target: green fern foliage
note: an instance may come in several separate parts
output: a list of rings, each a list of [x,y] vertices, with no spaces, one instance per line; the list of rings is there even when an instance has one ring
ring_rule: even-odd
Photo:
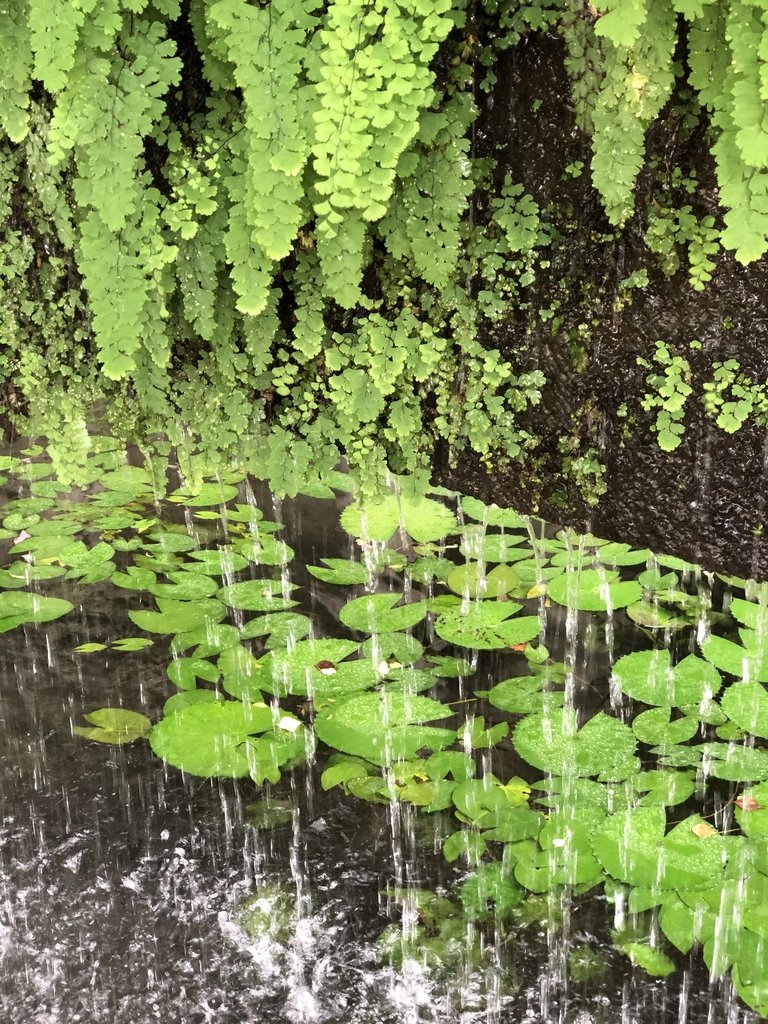
[[[489,467],[524,458],[534,444],[523,423],[546,383],[526,340],[540,276],[557,261],[557,213],[504,172],[476,121],[491,110],[504,66],[499,54],[552,29],[562,36],[577,125],[592,137],[592,180],[616,233],[631,221],[648,128],[671,97],[709,118],[723,219],[688,195],[676,206],[661,189],[640,217],[646,244],[668,274],[685,260],[692,288],[706,288],[722,244],[747,263],[768,251],[768,40],[763,6],[746,0],[375,0],[13,0],[0,17],[0,210],[0,386],[7,410],[34,413],[26,428],[48,434],[61,472],[81,461],[89,444],[85,426],[95,408],[106,409],[112,431],[128,442],[164,435],[191,467],[200,450],[254,453],[288,489],[297,487],[313,466],[332,467],[342,453],[376,479],[392,469],[425,475],[438,442],[455,462],[470,447]]]

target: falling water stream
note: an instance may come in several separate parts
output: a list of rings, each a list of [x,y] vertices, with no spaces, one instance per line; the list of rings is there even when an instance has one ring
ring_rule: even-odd
[[[245,1024],[252,1021],[362,1024],[499,1022],[735,1024],[760,1020],[734,993],[726,973],[711,982],[700,948],[685,954],[665,946],[677,969],[652,978],[617,947],[613,929],[632,929],[631,890],[619,884],[580,891],[577,884],[523,891],[513,914],[463,913],[456,894],[474,872],[470,857],[446,861],[442,843],[459,827],[448,809],[429,814],[408,799],[366,800],[319,783],[331,753],[321,742],[309,762],[281,772],[279,781],[258,786],[248,778],[204,778],[164,762],[143,738],[124,743],[96,742],[74,732],[96,708],[127,708],[158,723],[170,694],[168,637],[138,630],[127,613],[155,607],[152,595],[104,580],[85,583],[59,575],[28,587],[70,602],[74,609],[53,621],[6,624],[0,651],[0,965],[0,1024]],[[273,500],[265,484],[241,484],[236,501],[261,511],[296,554],[284,565],[224,571],[217,587],[252,575],[275,579],[278,592],[300,601],[293,611],[310,617],[314,637],[337,636],[340,610],[351,596],[393,591],[411,603],[449,593],[439,579],[426,582],[383,563],[394,551],[413,561],[418,543],[402,534],[386,544],[357,542],[338,522],[349,495]],[[627,700],[610,677],[613,665],[632,650],[675,644],[680,634],[640,625],[611,605],[613,578],[600,562],[600,585],[608,610],[599,614],[548,599],[544,567],[551,552],[562,553],[555,571],[575,579],[594,554],[590,541],[527,522],[527,538],[538,539],[539,585],[523,614],[541,615],[550,664],[562,664],[564,701],[584,718],[601,711],[630,722]],[[467,715],[457,746],[476,761],[478,777],[541,779],[505,735],[488,747],[471,738],[481,715],[487,728],[518,720],[479,697],[502,680],[530,675],[524,643],[493,650],[454,647],[440,638],[431,619],[412,631],[439,656],[459,656],[477,670],[435,679],[430,694]],[[165,528],[209,549],[223,543],[220,503],[188,508],[165,502],[149,535]],[[708,786],[700,769],[694,794],[669,819],[714,813],[716,828],[733,829],[733,792],[723,780]],[[579,854],[579,778],[564,772],[562,787],[570,824],[549,848],[549,872]],[[709,628],[710,581],[685,568],[679,573],[701,620],[683,635],[690,650]],[[354,560],[372,568],[367,584],[344,588],[307,573],[328,558]],[[86,547],[142,535],[135,522],[120,528],[117,501],[105,504],[106,528],[84,518]],[[41,521],[73,515],[89,496],[58,493]],[[432,912],[423,895],[453,909],[450,923],[435,910],[444,945],[423,943]],[[3,517],[15,514],[14,498],[55,491],[12,476]],[[0,545],[2,567],[18,564],[19,524],[13,518]],[[116,637],[149,636],[153,644],[125,652],[113,646]],[[135,491],[122,494],[132,515],[155,518],[154,506],[138,507]],[[394,793],[401,785],[396,758],[382,775]],[[113,551],[118,571],[129,565],[139,547]],[[643,942],[663,939],[652,909]],[[490,528],[486,519],[466,525],[478,543]],[[308,700],[290,705],[303,723],[312,720]],[[242,629],[250,614],[233,608],[227,621]],[[423,544],[424,557],[461,555]],[[730,584],[714,581],[718,610]],[[504,846],[488,843],[492,863],[500,863]],[[378,664],[388,656],[373,637],[372,658]],[[660,567],[651,555],[629,573]],[[56,565],[56,559],[33,554],[30,564]],[[658,591],[649,591],[646,604],[658,614]],[[466,609],[481,600],[467,590],[461,597]],[[106,646],[89,653],[74,650],[91,642]]]

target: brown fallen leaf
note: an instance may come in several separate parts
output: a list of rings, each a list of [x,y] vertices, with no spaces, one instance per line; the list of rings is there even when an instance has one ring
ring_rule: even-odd
[[[752,797],[742,794],[734,800],[735,805],[743,811],[748,812],[762,810],[765,808],[759,802]]]
[[[691,827],[692,832],[700,838],[706,838],[716,833],[716,830],[712,826],[705,822],[701,822]]]

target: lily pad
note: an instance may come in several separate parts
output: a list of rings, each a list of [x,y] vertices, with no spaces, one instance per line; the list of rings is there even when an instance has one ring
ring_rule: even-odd
[[[643,590],[636,581],[620,581],[618,572],[583,569],[579,571],[567,572],[550,580],[547,589],[547,594],[550,599],[566,607],[589,611],[607,611],[609,606],[614,609],[623,608],[640,600]]]
[[[557,775],[591,776],[610,771],[623,765],[633,757],[636,749],[636,741],[630,729],[621,722],[602,713],[597,714],[577,731],[576,713],[571,709],[552,709],[544,713],[529,715],[518,724],[513,735],[513,745],[521,757],[536,768]]]
[[[170,764],[192,775],[205,776],[243,777],[250,774],[252,759],[246,741],[249,736],[271,730],[275,723],[275,713],[265,705],[244,705],[238,701],[215,701],[186,706],[176,713],[164,718],[152,729],[149,738],[153,751]]]
[[[707,889],[717,884],[721,879],[726,856],[726,843],[718,832],[700,835],[694,829],[705,822],[698,815],[690,816],[666,834],[666,815],[661,807],[640,807],[610,816],[592,837],[592,851],[608,873],[622,882],[651,889]]]
[[[520,587],[520,578],[513,568],[508,565],[497,565],[488,573],[483,562],[469,562],[453,569],[446,579],[447,586],[456,594],[473,599],[497,599]]]
[[[205,627],[209,623],[218,623],[224,618],[226,610],[219,600],[205,599],[193,601],[176,601],[160,598],[156,600],[160,611],[130,611],[129,616],[136,626],[149,632],[170,634],[187,632]]]
[[[260,661],[260,670],[258,674],[258,689],[281,696],[289,694],[318,697],[363,690],[379,681],[381,675],[373,664],[367,659],[344,660],[359,649],[359,644],[354,641],[339,639],[301,640],[290,650],[281,649],[268,652]]]
[[[669,651],[665,649],[634,652],[619,659],[613,667],[613,679],[622,692],[649,705],[672,707],[706,702],[718,693],[722,684],[721,676],[709,663],[693,655],[688,656],[672,668]]]
[[[541,626],[538,616],[526,616],[508,621],[522,606],[513,602],[484,601],[471,603],[465,612],[460,606],[451,609],[438,616],[434,627],[439,637],[451,643],[472,648],[487,650],[528,642],[538,636]]]
[[[768,649],[764,646],[762,651],[751,650],[722,637],[711,635],[701,643],[702,654],[714,665],[721,670],[738,677],[743,677],[746,682],[768,682]]]
[[[110,744],[121,745],[148,736],[153,724],[145,715],[124,708],[102,708],[83,716],[93,727],[74,727],[74,734],[90,740]]]
[[[764,738],[768,738],[768,693],[763,685],[756,683],[737,683],[726,689],[721,698],[720,703],[723,710],[730,720],[746,732]]]
[[[280,581],[264,579],[242,581],[234,584],[222,587],[218,593],[219,599],[229,606],[236,609],[263,612],[281,611],[290,609],[298,603],[292,599],[283,596],[284,584]],[[289,584],[287,588],[291,591],[297,589],[295,585]]]
[[[308,573],[324,582],[339,585],[349,585],[364,584],[369,580],[370,574],[368,568],[362,563],[340,558],[322,558],[325,567],[317,566],[307,566]]]
[[[74,606],[67,600],[13,590],[0,592],[0,632],[5,632],[18,626],[28,623],[38,623],[52,621],[72,611]]]
[[[684,717],[671,721],[670,709],[666,707],[656,707],[642,713],[632,722],[632,730],[639,741],[651,745],[677,744],[682,743],[696,735],[699,728],[699,723],[694,717]]]
[[[414,758],[421,748],[436,750],[449,745],[455,740],[455,730],[425,727],[423,723],[451,717],[454,710],[427,697],[406,695],[396,692],[356,694],[322,709],[315,718],[315,730],[318,737],[333,749],[364,758],[377,764],[393,763],[399,760]]]
[[[430,498],[417,499],[405,496],[388,495],[378,502],[355,502],[344,509],[341,516],[341,525],[349,533],[356,537],[371,540],[386,541],[401,527],[415,540],[420,543],[436,541],[458,529],[455,517],[445,506]]]
[[[472,519],[494,527],[501,527],[513,529],[527,527],[528,519],[511,509],[504,509],[495,504],[487,505],[478,499],[467,496],[462,498],[461,505],[463,512]]]
[[[399,593],[370,594],[350,601],[342,607],[339,615],[341,622],[349,628],[361,632],[371,633],[394,632],[408,629],[419,623],[426,616],[427,608],[425,602],[397,605],[403,596]]]

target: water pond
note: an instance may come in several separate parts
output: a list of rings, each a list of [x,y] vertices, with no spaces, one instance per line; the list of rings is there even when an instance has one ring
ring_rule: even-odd
[[[573,1022],[754,1022],[768,1015],[768,592],[761,584],[704,572],[684,561],[565,530],[448,492],[415,498],[401,479],[384,500],[363,501],[345,475],[308,482],[299,497],[279,502],[263,484],[237,472],[182,488],[165,467],[125,464],[114,443],[99,438],[82,488],[64,489],[37,447],[4,456],[0,540],[0,717],[4,729],[0,754],[0,1022],[11,1024],[103,1024],[291,1022]]]

